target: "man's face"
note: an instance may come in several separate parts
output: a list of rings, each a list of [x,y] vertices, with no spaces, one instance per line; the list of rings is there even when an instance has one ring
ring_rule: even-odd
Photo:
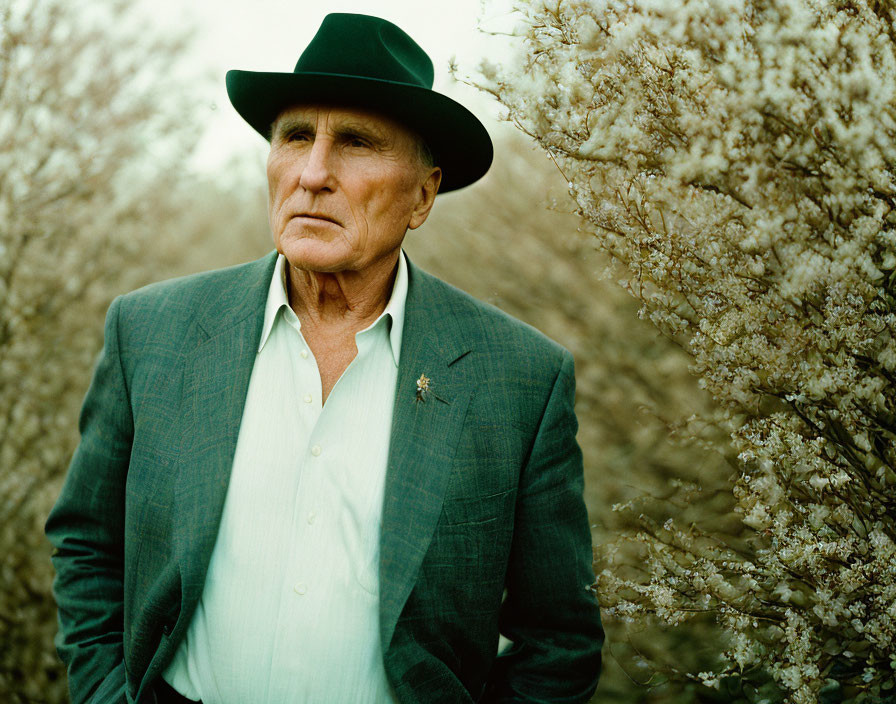
[[[269,189],[269,219],[276,248],[296,268],[319,272],[362,271],[396,255],[407,229],[418,227],[428,216],[441,176],[439,169],[423,167],[418,155],[418,141],[413,133],[390,119],[363,110],[315,106],[302,106],[284,110],[274,124],[267,169]]]

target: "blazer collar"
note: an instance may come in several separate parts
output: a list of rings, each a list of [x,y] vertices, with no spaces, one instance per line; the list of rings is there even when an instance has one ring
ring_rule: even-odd
[[[235,266],[230,269],[233,276],[226,286],[208,285],[198,298],[196,304],[196,322],[204,335],[200,336],[200,343],[219,334],[251,317],[261,333],[261,327],[270,281],[277,261],[278,253],[274,250],[263,257],[247,264]],[[227,270],[223,272],[214,272],[198,276],[223,275]]]

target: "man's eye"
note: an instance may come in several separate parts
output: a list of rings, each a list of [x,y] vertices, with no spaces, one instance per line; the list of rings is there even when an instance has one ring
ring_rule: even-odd
[[[310,136],[306,133],[300,132],[296,132],[298,133],[293,133],[289,135],[288,140],[292,142],[302,142],[310,140]]]
[[[347,140],[349,145],[353,147],[359,147],[361,148],[369,146],[368,142],[364,139],[359,137],[352,137]]]

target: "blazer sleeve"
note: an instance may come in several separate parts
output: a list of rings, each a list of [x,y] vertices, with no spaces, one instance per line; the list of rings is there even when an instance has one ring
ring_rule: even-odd
[[[123,535],[125,503],[125,487],[133,434],[133,420],[119,350],[118,322],[121,298],[111,304],[106,317],[103,349],[81,411],[79,426],[81,441],[73,457],[60,495],[46,522],[45,532],[54,548],[52,560],[56,573],[52,589],[58,606],[59,626],[55,647],[68,669],[69,687],[73,704],[84,702],[107,703],[125,701],[125,671],[123,655]]]
[[[590,528],[583,496],[583,457],[575,438],[578,426],[574,411],[575,382],[572,355],[565,353],[520,481],[511,553],[506,582],[507,593],[500,615],[500,631],[514,643],[499,656],[490,675],[485,702],[587,702],[596,689],[601,667],[601,649],[604,637],[597,601],[590,587],[594,582]]]

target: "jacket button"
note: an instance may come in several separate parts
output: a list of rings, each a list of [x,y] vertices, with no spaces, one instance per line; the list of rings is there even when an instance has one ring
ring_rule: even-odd
[[[163,624],[162,631],[165,636],[170,636],[171,632],[172,632],[173,628],[170,622],[167,622]]]

